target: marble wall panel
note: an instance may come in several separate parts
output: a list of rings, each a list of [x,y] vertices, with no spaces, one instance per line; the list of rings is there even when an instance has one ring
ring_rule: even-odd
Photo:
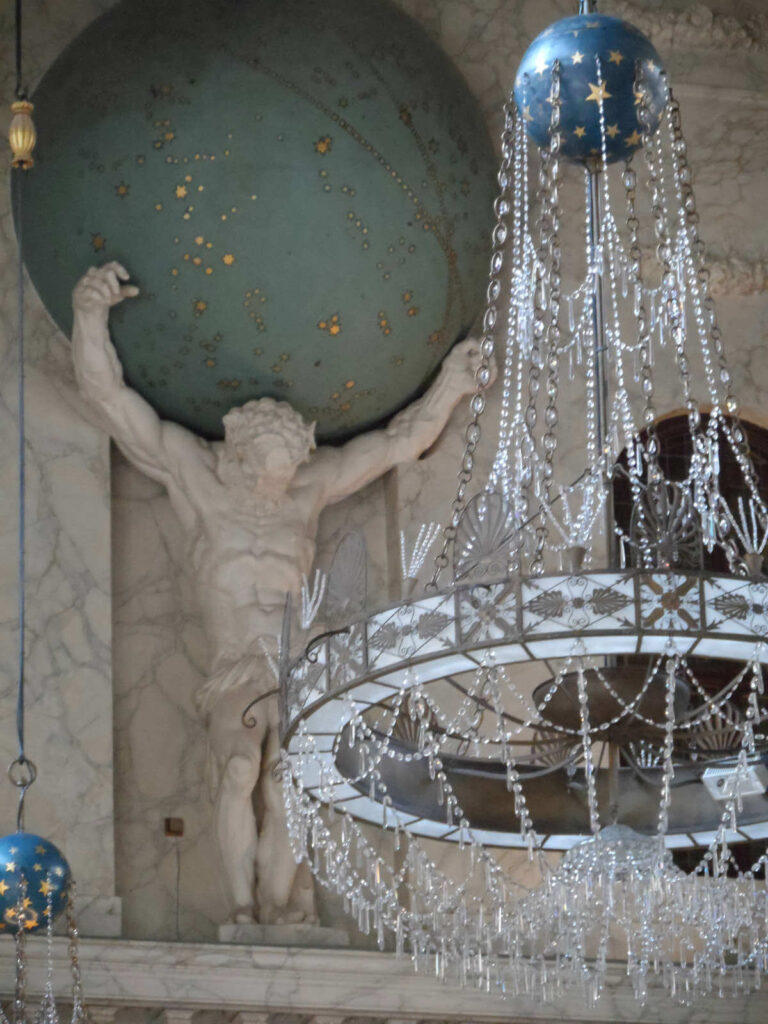
[[[27,653],[27,755],[37,763],[39,778],[27,797],[26,828],[42,833],[61,846],[71,864],[88,911],[83,920],[85,932],[119,935],[119,901],[115,901],[112,728],[110,523],[108,446],[104,437],[83,418],[73,382],[67,346],[27,281],[24,307],[27,379],[26,395]],[[18,636],[16,559],[18,554],[16,501],[17,485],[17,260],[9,191],[7,147],[0,165],[0,379],[0,563],[3,572],[0,581],[0,760],[7,764],[15,754],[14,714]],[[31,88],[50,61],[107,3],[96,0],[64,0],[58,4],[26,3],[25,81]],[[5,135],[13,91],[12,4],[0,10],[0,125]],[[0,785],[0,821],[7,832],[15,826],[15,791]]]

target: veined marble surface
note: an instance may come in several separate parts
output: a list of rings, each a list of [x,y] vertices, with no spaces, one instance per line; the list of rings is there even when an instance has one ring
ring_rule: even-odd
[[[27,361],[26,413],[27,633],[27,754],[38,766],[38,782],[28,793],[26,826],[50,838],[65,851],[78,882],[93,930],[119,933],[119,901],[115,901],[113,793],[110,525],[108,445],[103,435],[82,418],[66,346],[27,281],[25,306]],[[3,371],[0,377],[0,566],[0,711],[4,725],[0,735],[0,760],[7,764],[16,753],[13,723],[18,639],[17,594],[17,378],[16,244],[12,223],[8,180],[10,160],[6,149],[0,172],[0,349]],[[64,45],[106,5],[86,0],[76,3],[27,5],[28,23],[25,38],[25,79],[31,86]],[[7,125],[13,90],[12,5],[4,5],[0,18],[0,87],[3,130]],[[7,784],[0,787],[0,822],[7,832],[15,827],[16,792]]]
[[[591,1022],[661,1024],[764,1024],[768,1010],[768,990],[745,997],[709,997],[690,1007],[679,1006],[651,985],[648,1004],[643,1008],[636,1002],[620,964],[610,970],[605,992],[596,1007],[587,1007],[575,992],[556,1004],[537,1004],[524,999],[503,999],[481,992],[456,988],[425,975],[415,975],[408,960],[359,950],[342,950],[87,940],[82,942],[80,958],[86,1002],[102,1009],[145,1007],[147,1020],[160,1010],[219,1011],[228,1020],[239,1011],[244,1023],[254,1014],[276,1015],[275,1024],[286,1021],[282,1014],[295,1014],[320,1020],[333,1016],[339,1023],[348,1018],[481,1022],[567,1021],[571,1024]],[[44,941],[30,942],[28,992],[40,995],[45,979]],[[64,940],[56,940],[54,987],[57,994],[67,991],[68,965]],[[11,996],[12,943],[0,943],[0,995]]]

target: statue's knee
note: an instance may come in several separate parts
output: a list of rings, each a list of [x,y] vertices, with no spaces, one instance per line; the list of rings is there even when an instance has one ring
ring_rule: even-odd
[[[229,757],[225,765],[222,782],[225,787],[230,789],[251,791],[255,786],[259,776],[260,759],[256,757],[249,757],[242,754],[238,754]]]

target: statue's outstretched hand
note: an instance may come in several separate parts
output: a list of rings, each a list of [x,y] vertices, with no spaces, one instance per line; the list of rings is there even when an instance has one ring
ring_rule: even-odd
[[[443,364],[446,374],[454,381],[457,392],[461,394],[467,394],[475,391],[477,386],[476,373],[481,362],[481,342],[473,338],[468,338],[453,347],[446,357]],[[492,358],[488,366],[489,377],[485,385],[490,386],[496,378],[497,372],[496,359]]]
[[[129,280],[130,275],[122,265],[116,262],[110,262],[101,267],[91,267],[77,284],[73,292],[73,308],[76,314],[96,315],[103,314],[105,320],[110,308],[128,298],[137,296],[140,292],[136,286],[123,283]]]

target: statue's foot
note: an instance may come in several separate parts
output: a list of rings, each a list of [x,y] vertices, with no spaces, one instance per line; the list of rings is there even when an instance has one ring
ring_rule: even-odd
[[[232,915],[232,923],[239,924],[251,924],[255,923],[256,919],[253,906],[246,906],[236,908]]]
[[[287,911],[275,917],[275,924],[303,924],[315,926],[319,924],[318,916],[313,913],[308,913],[299,910]]]

